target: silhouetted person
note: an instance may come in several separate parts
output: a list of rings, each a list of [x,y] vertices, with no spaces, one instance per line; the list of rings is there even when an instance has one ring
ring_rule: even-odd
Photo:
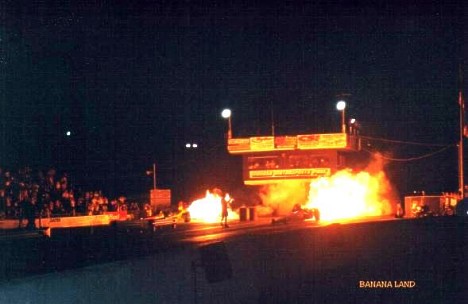
[[[222,207],[221,216],[221,225],[226,228],[228,228],[229,227],[227,223],[228,213],[228,201],[225,199],[227,198],[222,197],[221,200]]]
[[[36,228],[35,223],[35,205],[28,190],[27,189],[23,189],[20,194],[21,196],[19,204],[19,228],[23,227],[22,226],[23,219],[25,218],[27,219],[27,223],[26,228],[31,230]]]
[[[25,212],[26,210],[25,215],[27,219],[27,223],[26,228],[30,230],[32,230],[36,229],[35,218],[36,220],[36,206],[35,199],[34,201],[31,197],[27,202],[25,206],[26,207]]]

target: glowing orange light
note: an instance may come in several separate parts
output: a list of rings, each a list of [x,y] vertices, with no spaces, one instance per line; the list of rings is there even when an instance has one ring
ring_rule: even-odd
[[[290,214],[294,205],[299,203],[304,208],[317,208],[320,212],[321,221],[331,221],[355,219],[389,215],[393,213],[392,207],[397,205],[398,200],[383,169],[384,165],[383,160],[380,156],[376,154],[365,170],[353,173],[351,169],[342,170],[329,177],[318,178],[309,183],[296,181],[286,181],[279,183],[265,186],[260,193],[263,204],[263,212],[278,216],[285,216]]]
[[[375,174],[371,174],[365,171],[357,173],[353,173],[349,170],[343,170],[330,177],[326,178],[320,178],[311,182],[308,201],[305,205],[310,208],[319,208],[322,220],[326,221],[346,219],[352,219],[364,217],[388,215],[392,213],[390,201],[386,197],[389,190],[387,181],[383,172],[379,172]]]
[[[208,223],[213,223],[220,222],[221,218],[222,209],[222,205],[221,201],[222,197],[220,193],[215,192],[213,193],[207,190],[204,198],[198,199],[192,202],[188,208],[190,215],[192,221],[196,221]],[[236,218],[236,214],[229,209],[228,215],[228,219]],[[231,202],[232,198],[226,193],[225,198],[226,201]]]

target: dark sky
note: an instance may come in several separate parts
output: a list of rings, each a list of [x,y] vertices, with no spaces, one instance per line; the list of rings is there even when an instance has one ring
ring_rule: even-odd
[[[0,0],[0,59],[1,145],[0,166],[15,168],[25,165],[42,168],[52,165],[70,172],[83,187],[101,188],[110,193],[139,193],[152,186],[152,181],[144,174],[154,161],[158,166],[158,186],[175,190],[188,195],[211,186],[234,187],[241,182],[240,159],[226,154],[224,143],[225,121],[219,116],[223,107],[230,107],[233,112],[232,120],[234,136],[269,135],[273,116],[277,134],[339,132],[340,114],[334,109],[338,94],[349,94],[347,114],[361,121],[363,134],[377,138],[426,143],[455,144],[458,136],[458,68],[466,53],[466,8],[461,1],[448,4],[442,1],[422,6],[410,2],[383,6],[382,10],[363,3],[349,4],[339,1],[310,4],[299,1],[287,1],[265,5],[252,1],[247,4],[224,4],[206,1],[6,1]],[[457,187],[456,148],[452,148],[434,157],[419,161],[390,163],[388,171],[402,193],[412,190],[455,191]],[[439,148],[374,141],[371,148],[381,149],[394,158],[410,158],[435,151]],[[185,142],[198,142],[198,150],[185,150]],[[64,136],[67,129],[73,133],[70,137]]]

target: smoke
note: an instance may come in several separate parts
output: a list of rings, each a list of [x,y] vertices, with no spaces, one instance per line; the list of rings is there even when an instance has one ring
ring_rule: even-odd
[[[383,213],[388,214],[394,213],[396,209],[396,205],[399,201],[398,194],[395,187],[392,185],[385,172],[385,167],[389,162],[383,157],[381,153],[376,152],[372,154],[371,160],[365,170],[367,172],[372,176],[376,176],[375,177],[379,183],[377,198],[381,201]]]
[[[331,177],[316,179],[309,183],[297,181],[284,181],[262,187],[259,194],[262,200],[263,207],[259,208],[259,215],[273,214],[277,216],[289,214],[295,204],[305,205],[321,209],[331,217],[336,216],[340,218],[366,216],[388,215],[394,212],[398,197],[386,175],[384,169],[386,163],[380,154],[374,154],[365,168],[357,172],[350,169],[340,170]]]
[[[259,208],[259,214],[261,213],[265,214],[284,215],[289,214],[295,204],[303,204],[307,201],[308,191],[309,187],[307,183],[299,181],[284,181],[269,185],[266,185],[262,187],[259,194],[262,200],[263,206],[265,208]]]
[[[375,174],[384,171],[384,169],[387,163],[387,160],[382,157],[384,156],[380,153],[376,152],[371,155],[371,158],[369,162],[364,171],[365,171],[371,174]]]

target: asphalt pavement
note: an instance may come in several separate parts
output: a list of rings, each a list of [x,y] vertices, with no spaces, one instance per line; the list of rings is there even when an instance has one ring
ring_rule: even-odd
[[[87,295],[86,302],[71,299],[70,303],[123,303],[135,298],[135,303],[211,303],[462,303],[465,299],[465,259],[467,251],[467,218],[441,217],[437,218],[411,219],[377,218],[338,223],[297,222],[272,226],[270,218],[249,222],[231,222],[229,228],[222,228],[219,224],[183,223],[176,226],[153,230],[143,225],[118,224],[108,227],[94,227],[71,229],[55,229],[50,237],[28,232],[24,237],[2,238],[0,300],[8,299],[9,303],[59,303],[61,298],[70,296],[70,286],[80,282],[80,292]],[[193,291],[193,273],[191,266],[198,259],[201,247],[220,242],[224,244],[233,275],[224,282],[209,284],[204,269],[198,270],[198,290]],[[40,295],[21,292],[24,288],[54,293],[54,299],[30,301]],[[96,286],[108,280],[122,287],[111,292],[93,291]],[[93,284],[87,283],[89,274],[96,278]],[[58,279],[64,288],[52,288]]]

